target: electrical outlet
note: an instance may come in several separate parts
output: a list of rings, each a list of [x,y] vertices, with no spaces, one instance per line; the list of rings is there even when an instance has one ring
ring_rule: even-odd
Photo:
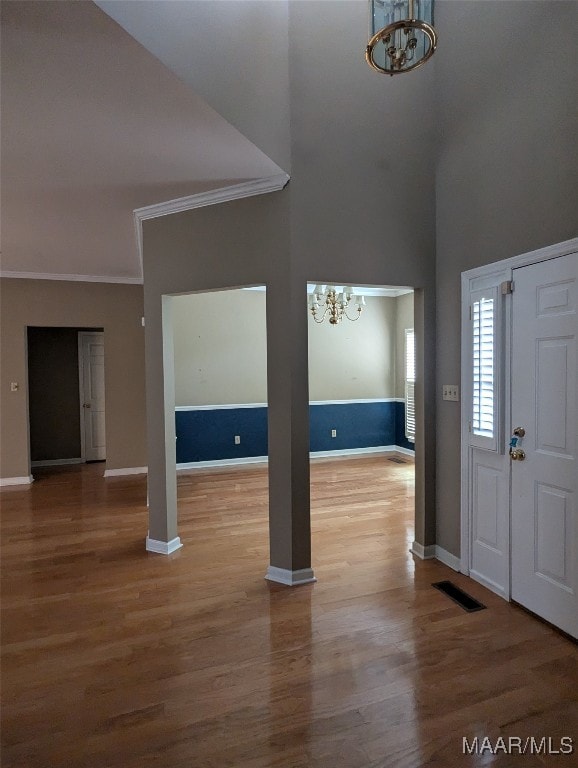
[[[336,429],[332,429],[331,432],[331,436],[332,438],[336,438],[337,434],[337,430]]]
[[[11,392],[16,392],[19,390],[19,386],[18,382],[11,382],[10,387]]]
[[[234,441],[235,445],[239,445],[241,442],[241,440],[240,435],[235,435],[234,437]]]
[[[459,402],[459,386],[446,384],[447,385],[443,385],[442,394],[443,400],[450,401]]]

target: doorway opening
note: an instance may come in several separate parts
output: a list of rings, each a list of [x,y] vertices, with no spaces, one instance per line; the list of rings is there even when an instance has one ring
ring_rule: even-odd
[[[28,327],[27,334],[29,430],[30,438],[30,460],[32,468],[79,464],[91,461],[104,461],[106,456],[104,381],[104,333],[102,328]]]
[[[225,535],[231,522],[240,516],[248,523],[242,546],[261,552],[265,562],[268,548],[268,490],[267,457],[268,450],[266,289],[260,286],[249,289],[239,288],[168,296],[163,318],[165,341],[172,345],[172,368],[168,372],[174,379],[175,460],[177,476],[177,494],[178,526],[181,537],[194,543],[201,557],[204,526]]]
[[[172,332],[173,336],[176,443],[176,469],[216,468],[238,464],[265,462],[267,455],[267,362],[266,339],[266,294],[264,286],[249,290],[243,288],[172,296]]]
[[[380,539],[381,550],[390,558],[399,555],[407,559],[415,537],[415,392],[416,370],[414,304],[414,291],[407,287],[354,287],[347,313],[337,324],[330,322],[331,309],[322,299],[316,308],[314,295],[320,286],[327,297],[327,286],[308,284],[308,305],[310,436],[312,487],[316,489],[312,498],[312,530],[317,556],[323,548],[323,536],[327,534],[327,521],[341,531],[350,529],[353,537],[358,521],[366,530],[366,534]],[[396,517],[396,541],[387,538],[392,516]],[[348,288],[332,286],[339,301]],[[363,296],[363,302],[357,302],[357,296]],[[399,538],[399,530],[403,530],[403,540]]]

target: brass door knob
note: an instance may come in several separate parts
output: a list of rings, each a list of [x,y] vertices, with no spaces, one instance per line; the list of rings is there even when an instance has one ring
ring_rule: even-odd
[[[524,460],[526,456],[525,452],[521,449],[511,449],[510,452],[510,456],[512,460],[517,461],[522,461]]]
[[[83,406],[86,410],[87,409],[91,408],[91,404],[89,403],[84,403]]]
[[[513,434],[518,437],[523,438],[525,435],[525,429],[522,427],[517,427],[513,429]]]

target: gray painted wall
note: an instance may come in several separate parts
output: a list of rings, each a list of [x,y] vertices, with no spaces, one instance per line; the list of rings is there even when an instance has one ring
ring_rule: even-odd
[[[366,4],[358,2],[295,2],[290,7],[289,53],[292,174],[291,186],[282,192],[144,222],[144,243],[150,518],[151,537],[167,541],[176,535],[176,485],[174,475],[174,419],[167,415],[174,401],[169,300],[164,302],[166,319],[164,364],[161,326],[163,294],[260,284],[267,284],[270,528],[271,564],[291,570],[310,566],[307,316],[303,311],[304,284],[330,278],[339,284],[415,286],[417,345],[416,540],[425,545],[433,543],[435,534],[435,302],[433,132],[433,68],[424,67],[406,78],[388,79],[372,72],[363,59],[367,28]],[[339,57],[333,54],[336,39],[341,47]],[[389,119],[372,119],[373,110]]]
[[[177,535],[175,458],[174,383],[172,300],[162,295],[256,285],[267,285],[267,373],[269,441],[269,502],[271,562],[279,567],[294,570],[308,567],[310,559],[308,391],[307,370],[307,315],[303,310],[304,284],[298,281],[292,269],[289,246],[290,192],[286,191],[255,197],[143,222],[145,284],[147,411],[150,520],[149,533],[154,540],[169,541]]]
[[[568,239],[577,235],[578,187],[578,107],[576,31],[578,27],[578,2],[483,2],[438,2],[436,20],[441,43],[435,55],[439,147],[436,177],[437,228],[437,369],[438,393],[442,384],[460,381],[460,272]],[[452,553],[459,555],[460,404],[440,401],[438,408],[437,505],[437,543]],[[539,44],[544,32],[555,32],[552,54]]]
[[[146,466],[144,359],[143,329],[141,323],[143,312],[143,286],[87,282],[2,278],[0,282],[0,346],[2,353],[0,388],[0,478],[27,477],[30,473],[27,371],[27,327],[70,326],[89,328],[103,328],[105,333],[106,469],[138,467]],[[10,390],[10,382],[19,382],[19,388],[15,393]]]
[[[329,274],[339,284],[384,285],[406,285],[418,288],[415,296],[418,380],[416,386],[417,405],[416,480],[416,540],[425,545],[435,542],[435,197],[434,68],[426,66],[400,78],[381,76],[370,69],[363,58],[367,39],[367,3],[351,0],[332,2],[310,0],[290,3],[289,48],[292,157],[291,189],[291,258],[303,281],[320,282]]]

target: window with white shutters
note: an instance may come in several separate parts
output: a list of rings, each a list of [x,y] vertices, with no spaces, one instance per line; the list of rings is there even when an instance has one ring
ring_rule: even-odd
[[[490,438],[494,437],[495,401],[495,367],[494,363],[495,343],[495,299],[483,297],[472,303],[473,361],[473,389],[472,430],[473,434]]]
[[[470,293],[471,321],[471,363],[470,442],[477,447],[498,452],[500,441],[500,389],[499,384],[501,363],[500,342],[500,295],[498,286],[493,286]]]
[[[415,337],[413,329],[406,329],[405,334],[405,431],[406,437],[410,442],[415,442]]]

